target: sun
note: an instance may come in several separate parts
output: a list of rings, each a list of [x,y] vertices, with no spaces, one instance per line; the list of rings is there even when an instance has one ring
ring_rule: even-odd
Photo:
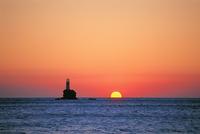
[[[110,96],[110,98],[122,98],[122,94],[118,91],[113,91]]]

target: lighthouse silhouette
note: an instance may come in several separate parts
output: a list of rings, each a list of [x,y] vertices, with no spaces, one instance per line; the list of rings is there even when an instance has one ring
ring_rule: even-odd
[[[60,99],[77,99],[76,95],[76,91],[72,89],[70,89],[70,79],[66,79],[66,88],[67,89],[63,90],[63,97]]]

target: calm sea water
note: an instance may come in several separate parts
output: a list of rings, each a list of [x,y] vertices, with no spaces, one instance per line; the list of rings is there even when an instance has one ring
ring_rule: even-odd
[[[83,133],[94,134],[100,133],[111,134],[153,133],[200,133],[200,99],[128,99],[116,100],[104,99],[90,100],[86,99],[72,100],[54,100],[54,98],[41,98],[17,99],[11,98],[13,99],[0,99],[0,133],[12,134],[13,133],[34,134],[47,133],[60,134],[58,133],[77,134]]]

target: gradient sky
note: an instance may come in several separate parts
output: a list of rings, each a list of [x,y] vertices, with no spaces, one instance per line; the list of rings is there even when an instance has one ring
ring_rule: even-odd
[[[61,96],[65,85],[65,78],[71,78],[71,86],[78,91],[78,97],[109,97],[111,92],[117,90],[121,92],[124,97],[200,97],[200,0],[0,0],[0,97],[37,97],[48,96],[52,97]]]

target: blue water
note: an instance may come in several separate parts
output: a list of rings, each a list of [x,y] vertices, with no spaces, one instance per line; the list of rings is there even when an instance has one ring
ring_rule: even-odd
[[[13,134],[17,133],[21,134],[37,134],[44,133],[61,134],[65,133],[70,134],[78,134],[82,133],[95,134],[101,133],[110,134],[123,134],[146,133],[195,133],[200,133],[200,99],[128,99],[116,100],[104,99],[90,100],[86,99],[72,100],[54,100],[54,98],[42,98],[16,99],[0,99],[0,133]]]

